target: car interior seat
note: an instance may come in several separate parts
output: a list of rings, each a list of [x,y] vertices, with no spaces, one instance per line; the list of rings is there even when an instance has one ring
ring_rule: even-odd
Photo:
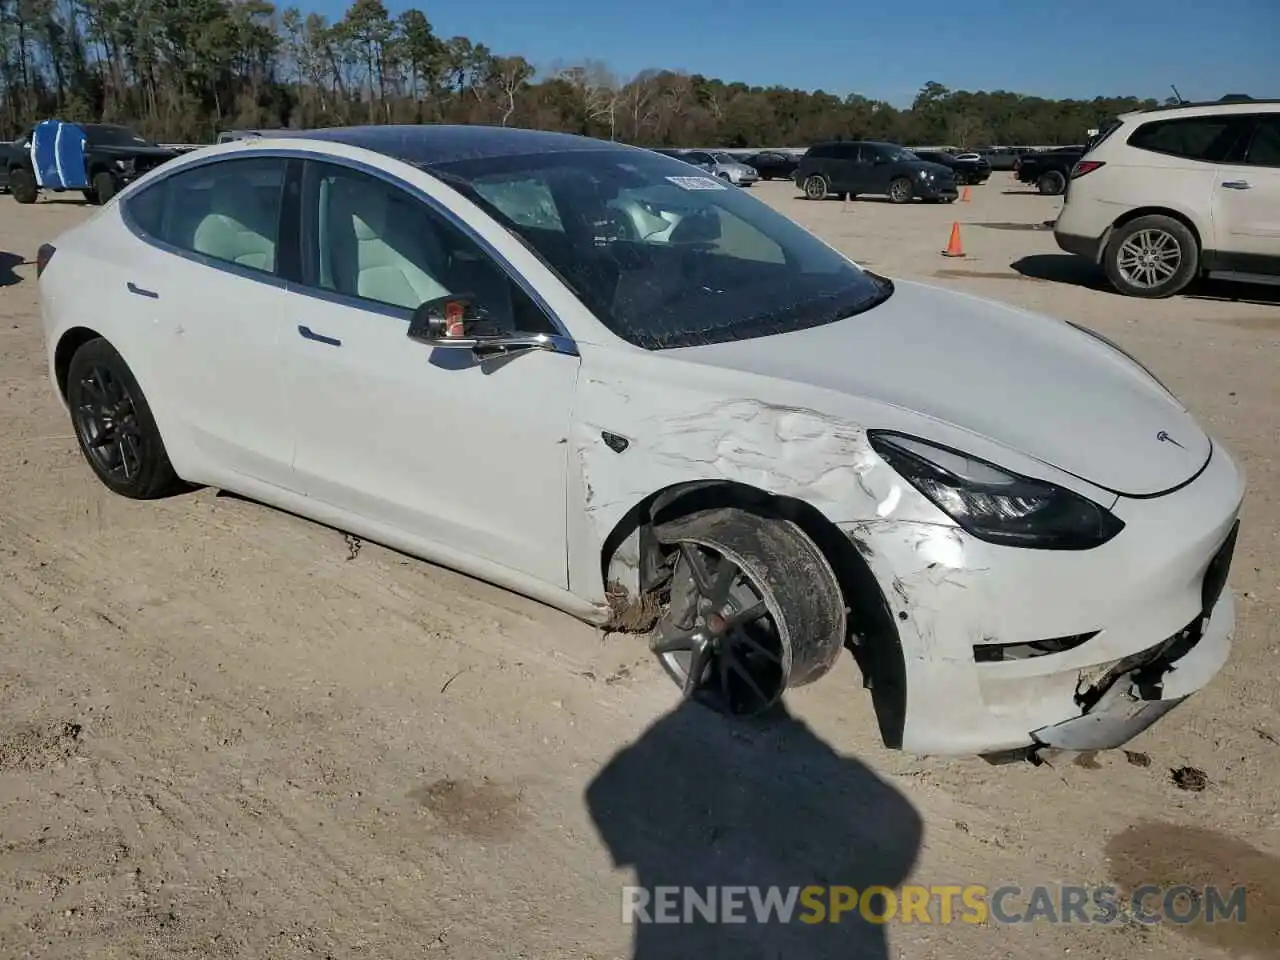
[[[364,297],[409,309],[452,292],[445,284],[450,260],[430,221],[407,196],[402,199],[394,188],[361,178],[334,177],[321,179],[319,194],[320,271],[322,284],[340,293]]]
[[[279,186],[257,190],[238,176],[230,175],[221,178],[205,193],[209,200],[208,209],[195,225],[190,246],[193,250],[222,260],[265,271],[274,271],[279,210]]]

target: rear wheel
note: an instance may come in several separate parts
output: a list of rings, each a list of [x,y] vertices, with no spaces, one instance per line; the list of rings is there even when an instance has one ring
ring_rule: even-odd
[[[825,199],[829,189],[829,185],[824,177],[815,174],[809,176],[805,179],[803,188],[806,198],[810,200],[820,200]]]
[[[730,508],[704,510],[655,529],[660,542],[674,547],[669,603],[649,643],[664,669],[686,697],[725,715],[740,717],[760,714],[777,704],[786,688],[814,682],[831,669],[843,648],[847,618],[834,573],[821,552],[794,523]]]
[[[107,171],[101,171],[93,176],[91,193],[95,196],[90,202],[99,205],[105,204],[114,197],[119,190],[119,183],[115,176]]]
[[[1113,287],[1124,295],[1148,298],[1162,298],[1178,293],[1193,280],[1199,270],[1199,247],[1194,235],[1186,225],[1173,218],[1161,215],[1150,215],[1135,219],[1114,231],[1104,252],[1104,268]]]
[[[117,494],[134,499],[152,499],[173,491],[180,483],[172,467],[146,398],[123,358],[105,339],[98,338],[82,344],[74,354],[68,368],[66,394],[74,428],[83,454],[103,484]]]
[[[31,204],[36,202],[38,195],[38,186],[32,172],[22,168],[10,170],[10,191],[17,202],[24,204]]]
[[[1067,181],[1063,173],[1059,171],[1047,171],[1040,176],[1037,181],[1037,189],[1043,195],[1059,195],[1065,190]]]
[[[905,203],[910,201],[913,196],[913,187],[910,180],[905,177],[899,177],[892,181],[889,188],[889,197],[892,203]]]

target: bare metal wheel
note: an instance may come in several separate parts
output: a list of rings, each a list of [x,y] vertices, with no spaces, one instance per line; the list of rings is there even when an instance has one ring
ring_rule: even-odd
[[[890,185],[889,192],[889,199],[895,203],[905,203],[911,200],[913,195],[913,188],[909,179],[904,177],[894,178]]]
[[[1146,288],[1156,287],[1170,279],[1176,274],[1182,259],[1181,247],[1173,235],[1161,229],[1146,229],[1130,236],[1120,245],[1117,267],[1124,278],[1133,285]]]
[[[820,175],[815,174],[807,177],[804,182],[804,192],[807,199],[812,200],[821,200],[825,198],[829,190],[829,186],[825,178]]]
[[[70,360],[66,380],[66,397],[76,435],[85,458],[104,485],[121,495],[136,499],[145,499],[160,496],[176,487],[178,483],[146,399],[124,360],[105,339],[94,339],[81,345]]]
[[[792,523],[732,509],[714,509],[667,524],[655,531],[661,541],[674,546],[669,603],[649,643],[665,671],[681,688],[683,696],[728,716],[743,717],[762,713],[778,702],[786,688],[814,681],[831,669],[844,643],[845,611],[831,566],[804,533]]]
[[[1198,269],[1199,250],[1195,237],[1182,221],[1162,215],[1152,215],[1138,218],[1116,229],[1109,240],[1104,256],[1104,265],[1112,285],[1121,292],[1133,296],[1153,298],[1168,296],[1184,288],[1194,277]]]

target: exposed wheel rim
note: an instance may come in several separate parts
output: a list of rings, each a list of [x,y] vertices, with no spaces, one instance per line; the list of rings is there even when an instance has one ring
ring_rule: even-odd
[[[673,574],[669,608],[656,628],[650,645],[669,675],[682,687],[682,695],[721,713],[736,716],[751,716],[765,711],[779,700],[787,685],[791,664],[790,648],[772,592],[744,568],[743,562],[713,545],[682,540]]]
[[[96,465],[106,474],[117,480],[128,482],[140,475],[145,452],[145,437],[138,422],[133,399],[124,383],[105,364],[95,364],[80,378],[75,413],[75,425],[82,444]]]
[[[890,187],[890,195],[891,199],[898,202],[902,202],[910,198],[910,184],[901,180],[893,182]]]
[[[820,177],[811,177],[806,180],[805,187],[806,195],[811,199],[821,199],[825,196],[826,190],[825,182]]]
[[[1117,270],[1126,282],[1140,289],[1154,289],[1165,284],[1174,278],[1182,264],[1183,254],[1181,244],[1176,236],[1165,230],[1157,228],[1149,228],[1137,231],[1122,242],[1117,253]]]

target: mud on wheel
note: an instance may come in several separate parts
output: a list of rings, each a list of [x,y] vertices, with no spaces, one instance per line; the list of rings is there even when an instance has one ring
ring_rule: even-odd
[[[653,633],[650,646],[668,675],[681,687],[683,696],[729,716],[744,717],[762,713],[777,704],[786,688],[811,683],[832,669],[844,645],[847,616],[834,572],[812,541],[792,522],[724,507],[695,513],[656,527],[655,536],[670,552],[671,573],[668,604]]]

